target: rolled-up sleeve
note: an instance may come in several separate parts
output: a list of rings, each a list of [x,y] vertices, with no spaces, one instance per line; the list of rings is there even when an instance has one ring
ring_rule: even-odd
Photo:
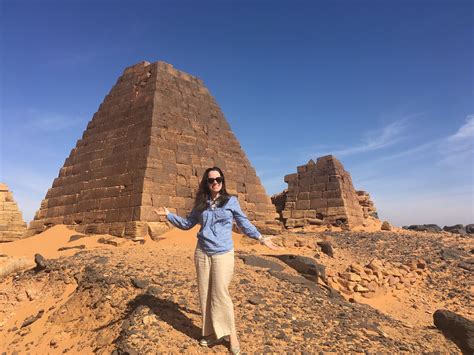
[[[250,222],[248,218],[244,213],[241,208],[239,202],[237,198],[233,196],[230,201],[230,208],[233,214],[235,220],[238,226],[246,236],[257,239],[261,234],[254,225]]]
[[[197,224],[199,219],[198,217],[199,215],[198,213],[194,208],[189,215],[185,218],[184,218],[170,212],[167,216],[168,221],[169,221],[175,226],[180,229],[184,230],[188,230],[192,228]]]

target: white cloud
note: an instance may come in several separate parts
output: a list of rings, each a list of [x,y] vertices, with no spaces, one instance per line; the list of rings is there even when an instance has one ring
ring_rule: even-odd
[[[320,156],[330,154],[340,157],[348,156],[366,152],[380,150],[393,145],[398,142],[407,138],[406,130],[409,126],[409,122],[413,119],[423,114],[424,113],[417,113],[415,114],[411,114],[394,121],[379,129],[374,129],[365,133],[359,144],[350,147],[339,149],[341,148],[328,147],[313,155]]]
[[[467,116],[463,125],[455,133],[441,141],[439,145],[441,159],[439,163],[449,165],[456,165],[468,161],[468,164],[474,164],[474,114],[472,114]],[[474,171],[474,166],[471,165],[470,170]]]
[[[461,141],[466,139],[470,139],[474,138],[474,114],[473,114],[466,116],[466,122],[460,127],[456,133],[448,138],[448,140],[453,141]]]
[[[334,151],[333,154],[337,156],[345,156],[352,155],[364,152],[382,149],[391,145],[399,141],[404,138],[402,134],[405,130],[407,126],[406,120],[400,120],[391,123],[384,127],[380,130],[374,130],[366,133],[365,137],[362,141],[362,144],[344,149]]]

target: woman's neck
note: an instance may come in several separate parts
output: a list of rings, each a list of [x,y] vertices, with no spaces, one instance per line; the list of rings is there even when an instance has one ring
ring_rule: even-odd
[[[211,198],[212,200],[216,200],[219,196],[219,192],[215,192],[211,191]]]

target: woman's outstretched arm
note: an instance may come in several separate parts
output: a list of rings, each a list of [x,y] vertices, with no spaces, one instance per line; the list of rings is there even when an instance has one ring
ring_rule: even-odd
[[[237,198],[233,197],[230,202],[232,203],[231,208],[235,220],[238,226],[242,231],[246,235],[252,238],[256,239],[262,244],[266,246],[271,249],[277,250],[282,248],[272,242],[271,237],[264,237],[258,230],[249,220],[248,218],[242,210],[239,203]]]
[[[154,212],[159,215],[166,215],[168,221],[169,221],[175,226],[180,229],[184,230],[188,230],[192,228],[197,224],[199,219],[198,217],[199,215],[194,208],[189,215],[185,218],[179,216],[170,212],[169,212],[167,208],[159,208],[154,210]]]

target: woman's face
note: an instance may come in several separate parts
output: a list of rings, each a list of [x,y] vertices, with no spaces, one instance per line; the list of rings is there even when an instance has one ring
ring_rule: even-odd
[[[209,171],[208,176],[207,183],[210,191],[216,193],[218,193],[222,188],[222,178],[219,172],[217,171]]]

